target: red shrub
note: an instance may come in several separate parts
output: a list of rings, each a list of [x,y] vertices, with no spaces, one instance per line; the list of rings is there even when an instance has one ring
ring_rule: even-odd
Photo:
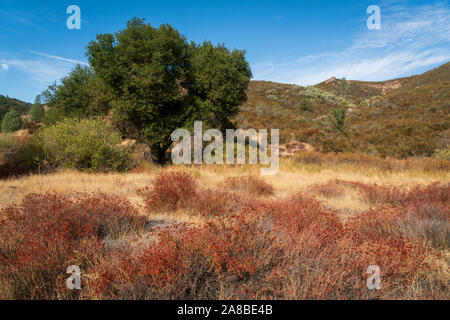
[[[69,292],[59,280],[66,276],[66,268],[70,265],[78,265],[84,267],[97,256],[101,255],[103,245],[100,241],[107,236],[113,237],[127,231],[136,230],[145,226],[146,221],[128,201],[116,197],[99,194],[90,195],[84,194],[62,195],[54,193],[48,193],[43,195],[33,194],[27,195],[20,205],[15,205],[0,211],[0,272],[2,279],[10,285],[9,291],[12,298],[70,298],[77,292]]]
[[[398,198],[392,197],[392,203],[401,203],[376,209],[348,219],[345,225],[335,212],[327,210],[318,202],[299,194],[283,199],[254,199],[221,191],[196,191],[192,178],[163,173],[158,178],[147,200],[158,209],[163,205],[157,201],[169,200],[175,209],[188,206],[192,212],[210,218],[203,224],[174,224],[153,230],[151,236],[137,245],[124,248],[103,248],[102,240],[145,227],[146,222],[127,201],[116,197],[77,194],[68,196],[53,194],[28,196],[21,204],[0,211],[0,284],[9,286],[13,297],[27,298],[146,299],[371,299],[448,298],[448,291],[439,269],[427,262],[436,252],[425,246],[431,242],[435,248],[446,248],[445,236],[448,232],[448,186],[437,185],[415,188]],[[64,288],[65,268],[71,264],[79,265],[84,273],[83,291],[75,293]],[[367,269],[369,265],[377,265],[381,268],[382,287],[380,291],[366,289]],[[381,190],[376,186],[348,183],[362,192]],[[181,203],[179,197],[185,193],[190,194],[189,200]]]
[[[340,197],[344,195],[345,194],[345,190],[343,186],[340,184],[336,182],[339,180],[335,180],[328,182],[325,184],[319,184],[312,186],[311,191],[316,194],[329,198],[336,197]]]
[[[196,183],[190,175],[185,173],[173,171],[174,172],[166,171],[161,171],[153,183],[153,186],[144,188],[138,191],[138,193],[143,199],[147,209],[150,212],[157,210],[161,210],[165,209],[170,210],[175,210],[187,207],[196,195]]]
[[[266,196],[273,195],[275,189],[269,184],[259,177],[253,176],[246,176],[244,177],[233,177],[227,178],[223,185],[226,190],[228,190],[247,193],[252,195],[261,196]]]
[[[313,190],[324,196],[331,197],[342,196],[345,192],[345,188],[350,188],[359,192],[363,199],[373,205],[388,204],[398,204],[402,202],[406,195],[405,189],[401,187],[386,185],[368,184],[357,182],[336,179],[325,184],[313,186]]]
[[[450,248],[450,210],[448,203],[449,187],[434,184],[426,187],[420,186],[413,188],[408,192],[404,192],[404,196],[396,201],[396,205],[372,210],[366,213],[357,216],[349,220],[349,224],[355,229],[367,234],[376,236],[380,235],[398,238],[406,238],[426,246],[430,246],[438,248]]]
[[[200,215],[207,218],[222,217],[239,211],[245,201],[246,200],[236,194],[220,191],[204,190],[200,190],[197,194],[189,209],[193,215]]]

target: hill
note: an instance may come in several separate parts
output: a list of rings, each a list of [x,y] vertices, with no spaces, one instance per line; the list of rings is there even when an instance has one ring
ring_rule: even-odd
[[[31,104],[15,99],[4,96],[0,94],[0,123],[5,114],[12,110],[16,110],[19,114],[23,114],[28,113],[31,107]]]
[[[432,156],[436,149],[448,149],[450,141],[450,62],[440,67],[420,75],[379,82],[352,81],[333,78],[314,86],[304,87],[293,85],[261,81],[252,81],[249,86],[247,103],[242,106],[240,114],[235,119],[236,125],[244,129],[253,128],[279,128],[281,143],[285,144],[294,141],[299,141],[311,144],[320,151],[329,152],[360,152],[382,156],[404,157],[421,155]],[[343,136],[332,131],[328,122],[328,116],[333,108],[346,107],[348,128]]]

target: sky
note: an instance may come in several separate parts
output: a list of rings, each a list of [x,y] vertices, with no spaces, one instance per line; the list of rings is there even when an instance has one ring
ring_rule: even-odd
[[[355,80],[378,81],[419,74],[450,61],[450,7],[448,1],[390,0],[351,1],[345,0],[195,0],[129,0],[125,1],[83,0],[59,1],[41,0],[0,0],[0,94],[30,102],[49,85],[67,75],[77,63],[86,64],[86,45],[101,33],[114,33],[125,27],[126,21],[133,17],[144,18],[155,27],[165,22],[175,27],[190,41],[201,42],[205,40],[224,44],[231,49],[244,49],[255,79],[302,85],[314,85],[333,76]],[[68,29],[66,22],[70,15],[66,11],[71,4],[80,7],[81,29]],[[376,5],[380,7],[381,29],[368,29],[367,21],[371,14],[366,11],[370,5]]]

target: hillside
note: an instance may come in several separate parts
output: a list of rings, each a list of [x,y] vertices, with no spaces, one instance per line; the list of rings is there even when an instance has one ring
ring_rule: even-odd
[[[30,110],[31,106],[31,104],[15,99],[7,97],[4,96],[0,94],[0,123],[3,118],[4,115],[8,112],[12,110],[16,110],[18,113],[22,114],[26,113]]]
[[[420,75],[380,82],[347,81],[334,78],[313,86],[305,87],[261,81],[252,81],[249,86],[247,103],[242,106],[241,113],[235,118],[236,126],[244,128],[279,128],[281,143],[299,141],[311,144],[319,150],[327,152],[362,152],[375,155],[401,157],[421,155],[432,155],[436,149],[447,149],[450,141],[450,62],[440,67]],[[328,116],[332,109],[341,106],[346,106],[348,127],[344,136],[329,129]]]

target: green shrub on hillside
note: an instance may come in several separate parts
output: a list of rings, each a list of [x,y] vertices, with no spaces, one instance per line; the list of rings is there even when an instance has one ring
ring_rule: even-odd
[[[44,116],[45,112],[43,105],[39,103],[34,103],[30,110],[30,117],[32,121],[37,122],[41,121]]]
[[[11,110],[4,116],[1,125],[1,130],[4,132],[14,132],[18,130],[22,127],[23,122],[18,112],[14,110]]]
[[[121,135],[113,129],[111,125],[100,119],[85,119],[81,120],[69,119],[65,119],[50,127],[43,129],[38,136],[43,152],[44,159],[48,161],[51,166],[56,167],[73,168],[90,171],[109,171],[113,170],[122,171],[127,170],[131,162],[129,150],[121,145]]]
[[[338,132],[344,134],[347,128],[346,114],[347,110],[347,109],[343,107],[339,107],[341,108],[336,108],[331,110],[331,114],[327,117],[333,129],[334,130]]]
[[[314,104],[312,100],[307,98],[306,98],[300,103],[299,108],[300,110],[305,111],[313,111],[314,109]]]

